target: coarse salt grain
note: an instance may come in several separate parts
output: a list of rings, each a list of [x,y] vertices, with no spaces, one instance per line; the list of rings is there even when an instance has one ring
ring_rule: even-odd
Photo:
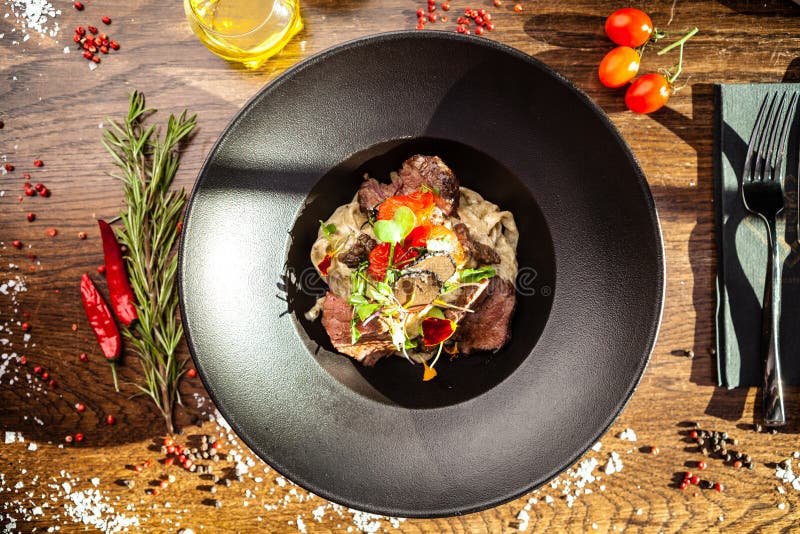
[[[29,37],[27,30],[32,29],[42,36],[46,36],[55,37],[58,33],[59,29],[59,25],[54,19],[61,14],[61,10],[57,9],[47,0],[7,0],[4,2],[11,10],[11,14],[13,14],[23,33],[23,41],[27,41]],[[8,12],[4,17],[8,18]],[[15,40],[12,44],[19,42]]]
[[[619,472],[623,469],[623,464],[620,458],[618,453],[612,452],[609,457],[604,470],[605,474],[610,475],[614,473]]]
[[[518,530],[523,531],[527,530],[529,523],[530,516],[524,509],[517,514],[516,518],[518,521]]]
[[[326,506],[322,505],[313,510],[312,513],[315,520],[321,523],[325,515],[325,507]]]
[[[627,428],[618,435],[619,439],[626,441],[637,442],[637,436],[633,429]]]

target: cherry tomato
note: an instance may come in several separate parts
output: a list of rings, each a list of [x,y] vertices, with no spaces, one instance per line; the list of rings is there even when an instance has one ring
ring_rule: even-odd
[[[626,106],[633,112],[646,114],[654,112],[664,106],[670,98],[672,88],[670,83],[663,75],[656,73],[650,73],[637,78],[628,88],[625,97]]]
[[[375,246],[369,254],[369,262],[368,273],[375,281],[382,281],[385,277],[388,266],[391,247],[389,243],[382,242]],[[396,244],[394,248],[394,255],[392,265],[396,268],[401,269],[406,266],[419,256],[419,250],[409,249],[400,244]]]
[[[433,193],[429,191],[423,192],[419,190],[407,195],[399,195],[388,198],[379,205],[377,219],[380,220],[392,220],[394,213],[400,206],[405,206],[412,210],[419,220],[425,220],[430,214],[434,206],[435,201],[435,197]]]
[[[387,270],[390,247],[389,243],[379,243],[369,254],[369,263],[368,274],[375,280],[380,281],[384,279]]]
[[[609,38],[618,45],[633,47],[637,47],[647,42],[653,32],[653,26],[650,17],[642,11],[634,8],[622,8],[612,13],[605,22],[605,30]]]
[[[598,72],[601,83],[607,87],[614,88],[620,87],[632,80],[639,70],[640,61],[640,57],[635,49],[625,46],[618,46],[610,51],[603,59],[599,65]]]
[[[416,226],[406,237],[403,244],[405,248],[422,247],[426,245],[428,237],[430,233],[430,226]]]

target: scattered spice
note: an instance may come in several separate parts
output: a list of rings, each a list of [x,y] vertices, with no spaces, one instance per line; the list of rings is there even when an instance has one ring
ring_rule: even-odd
[[[51,237],[55,237],[58,233],[57,229],[55,228],[49,228],[47,231],[47,235]]]
[[[77,233],[79,234],[77,235],[79,239],[83,240],[87,238],[87,233],[83,231]]]
[[[27,218],[28,222],[33,222],[36,218],[36,217],[35,213],[31,213],[33,212],[27,214]]]
[[[36,159],[35,161],[34,159],[33,165],[36,167],[43,167],[44,165],[43,161],[40,159]]]
[[[190,378],[192,378],[196,377],[197,373],[197,372],[194,368],[190,368],[187,372],[187,376]]]
[[[88,362],[88,358],[86,354],[85,353],[81,353],[79,356],[79,360],[84,363]]]

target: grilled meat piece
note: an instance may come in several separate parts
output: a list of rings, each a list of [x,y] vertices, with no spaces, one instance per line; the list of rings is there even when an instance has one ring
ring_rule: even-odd
[[[474,314],[476,307],[484,295],[484,293],[491,280],[487,279],[478,283],[478,285],[472,285],[459,288],[457,298],[453,301],[448,302],[463,309],[448,308],[444,310],[445,317],[457,323],[461,322],[465,315]],[[473,310],[472,312],[464,311],[467,309]]]
[[[489,282],[488,286],[474,306],[474,313],[467,313],[461,321],[455,335],[458,342],[459,353],[467,354],[480,350],[495,351],[503,347],[510,339],[510,324],[516,302],[515,290],[512,283],[499,277],[492,277]]]
[[[471,238],[468,227],[462,223],[458,223],[453,226],[453,230],[465,252],[473,257],[479,265],[488,265],[500,263],[501,260],[498,254],[490,247]]]
[[[367,234],[362,233],[357,237],[356,241],[349,249],[338,256],[339,261],[351,268],[357,268],[363,261],[367,260],[370,252],[377,244],[377,242]]]
[[[342,298],[328,291],[322,309],[322,324],[329,336],[336,350],[352,357],[366,366],[374,365],[380,358],[392,354],[395,349],[390,339],[386,328],[382,322],[376,320],[370,321],[367,325],[357,324],[361,336],[357,344],[352,344],[350,321],[353,313],[352,307]]]
[[[398,174],[399,180],[403,182],[400,194],[408,194],[419,189],[423,184],[437,193],[436,204],[446,216],[457,210],[459,198],[459,182],[450,168],[438,156],[429,156],[417,155],[405,160]]]
[[[415,155],[405,161],[397,175],[393,177],[392,182],[387,184],[379,182],[373,178],[366,179],[362,184],[358,192],[358,199],[361,210],[367,213],[389,197],[397,195],[406,195],[419,190],[424,185],[438,193],[436,199],[437,205],[445,215],[449,215],[457,209],[459,197],[459,181],[448,166],[437,156]]]

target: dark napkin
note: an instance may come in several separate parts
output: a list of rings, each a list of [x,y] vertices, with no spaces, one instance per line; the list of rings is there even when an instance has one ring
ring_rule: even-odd
[[[717,279],[717,308],[716,319],[718,383],[731,388],[762,385],[762,372],[760,352],[761,310],[768,255],[765,224],[746,210],[741,199],[740,186],[748,141],[763,97],[768,93],[786,90],[800,90],[800,84],[721,84],[715,86],[715,129],[714,150],[716,233],[719,255]],[[800,257],[796,247],[797,198],[798,140],[796,123],[789,138],[785,185],[785,209],[778,223],[779,244],[783,253],[781,340],[783,377],[786,384],[800,385]]]

